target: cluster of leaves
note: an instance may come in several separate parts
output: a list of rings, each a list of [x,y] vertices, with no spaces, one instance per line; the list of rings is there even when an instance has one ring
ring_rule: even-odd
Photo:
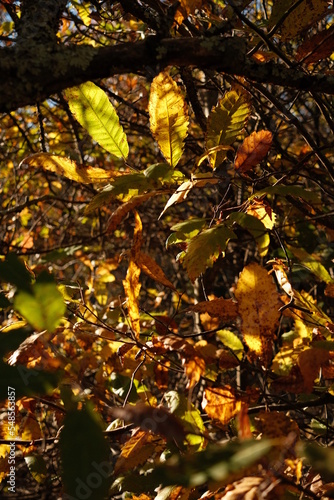
[[[333,308],[334,286],[334,231],[333,100],[327,96],[263,84],[209,70],[170,67],[164,70],[144,68],[141,74],[129,74],[71,87],[35,107],[28,107],[3,115],[1,129],[2,221],[0,275],[1,285],[0,387],[3,404],[0,449],[0,474],[4,495],[11,495],[7,482],[13,428],[6,418],[8,385],[16,391],[17,492],[34,494],[52,490],[51,498],[122,498],[144,499],[321,498],[333,495],[333,463],[334,339]],[[168,37],[201,36],[208,45],[213,36],[240,36],[247,42],[248,56],[260,63],[279,59],[308,73],[332,70],[332,14],[326,1],[229,2],[182,0],[178,3],[149,0],[141,2],[70,1],[58,33],[59,43],[106,45],[148,38],[159,18],[169,20]],[[1,44],[15,44],[15,21],[19,13],[19,2],[0,2]],[[28,469],[31,483],[24,477]]]

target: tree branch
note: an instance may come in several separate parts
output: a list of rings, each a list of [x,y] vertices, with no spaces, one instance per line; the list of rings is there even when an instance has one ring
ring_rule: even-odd
[[[161,39],[155,36],[150,36],[146,40],[137,42],[98,48],[85,45],[54,46],[43,44],[33,50],[25,51],[23,60],[21,51],[17,46],[0,50],[0,72],[2,76],[0,84],[0,112],[15,110],[19,107],[33,104],[37,101],[41,101],[66,88],[80,84],[86,81],[109,77],[117,74],[136,73],[145,73],[147,66],[158,72],[170,65],[181,67],[195,66],[204,69],[213,69],[227,74],[242,76],[254,82],[272,84],[307,91],[315,91],[334,95],[334,77],[323,74],[308,75],[294,68],[288,68],[284,65],[271,61],[264,64],[259,64],[246,57],[246,43],[239,37],[185,38],[174,38]]]

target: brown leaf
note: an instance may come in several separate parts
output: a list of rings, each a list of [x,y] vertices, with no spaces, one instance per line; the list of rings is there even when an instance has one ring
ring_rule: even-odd
[[[235,168],[241,173],[245,173],[253,167],[260,163],[264,158],[268,152],[271,146],[272,142],[272,133],[267,130],[262,130],[258,132],[253,132],[250,136],[246,137],[241,145],[238,149],[235,161]]]
[[[329,361],[329,352],[324,349],[316,348],[309,348],[311,349],[306,349],[299,354],[298,359],[298,365],[302,375],[304,382],[304,392],[311,393],[313,389],[313,384],[319,373],[320,368]]]
[[[145,431],[149,431],[156,434],[160,434],[165,437],[168,441],[174,441],[180,446],[182,446],[186,434],[179,420],[167,410],[162,407],[155,407],[149,406],[143,403],[139,403],[135,405],[129,405],[129,404],[122,408],[115,407],[111,409],[111,413],[115,418],[119,418],[129,423],[133,423]]]
[[[298,425],[294,420],[290,418],[283,412],[274,411],[268,412],[263,411],[258,414],[255,418],[256,429],[266,437],[269,438],[275,438],[286,437],[289,433],[293,432],[298,439],[300,434]]]
[[[129,201],[121,205],[113,212],[108,221],[107,226],[107,232],[111,232],[117,229],[119,225],[127,214],[147,200],[152,197],[156,195],[156,191],[152,191],[152,192],[136,196],[135,196]]]
[[[202,313],[208,313],[212,317],[216,317],[223,321],[229,321],[234,319],[238,316],[237,304],[230,299],[220,298],[208,301],[203,301],[189,307],[187,310],[190,311]]]
[[[299,61],[303,60],[303,63],[308,64],[314,63],[324,59],[331,56],[334,51],[334,27],[333,25],[328,29],[320,32],[313,36],[309,39],[304,41],[299,47],[296,54],[296,60]]]

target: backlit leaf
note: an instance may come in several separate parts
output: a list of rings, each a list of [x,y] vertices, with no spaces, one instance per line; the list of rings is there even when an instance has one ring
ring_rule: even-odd
[[[92,82],[87,82],[79,86],[66,89],[65,94],[71,111],[82,127],[86,129],[93,139],[101,146],[116,157],[126,159],[128,155],[129,149],[126,136],[120,123],[116,112],[109,100],[105,92]]]
[[[208,120],[208,127],[206,139],[206,148],[209,150],[219,145],[228,146],[232,145],[243,130],[251,111],[249,103],[249,99],[247,94],[234,91],[228,91],[225,95],[219,102],[217,106],[212,110]],[[218,167],[225,159],[227,155],[226,149],[209,156],[210,165],[214,168]]]
[[[141,430],[137,430],[134,434],[122,447],[121,453],[115,465],[115,474],[123,473],[145,463],[153,454],[163,450],[164,447],[161,439],[155,435],[146,431]]]
[[[49,332],[53,332],[60,322],[65,313],[66,307],[62,295],[58,289],[56,284],[51,276],[46,272],[39,275],[30,292],[23,290],[19,291],[14,300],[14,308],[37,330],[46,330]]]
[[[242,270],[235,291],[235,296],[238,302],[238,311],[242,321],[241,331],[244,339],[254,357],[260,357],[265,365],[270,362],[272,354],[272,344],[275,337],[275,331],[279,320],[280,314],[279,309],[281,306],[278,293],[271,277],[266,270],[256,263],[251,263]]]
[[[168,163],[174,168],[181,158],[184,146],[184,141],[186,137],[189,123],[187,106],[180,90],[177,85],[167,72],[162,72],[152,81],[149,105],[150,125],[153,136],[157,141],[162,152]]]
[[[220,255],[224,253],[229,240],[236,237],[235,233],[228,227],[222,224],[204,231],[192,239],[189,244],[183,262],[191,281],[193,281],[209,267],[212,267],[213,263]]]
[[[108,221],[107,232],[111,232],[118,228],[119,225],[127,214],[150,198],[156,195],[156,191],[152,191],[142,195],[135,196],[127,202],[123,203],[113,212]]]
[[[333,284],[334,282],[333,278],[331,277],[329,273],[326,269],[321,263],[321,262],[308,253],[302,248],[298,247],[294,247],[290,245],[287,245],[288,250],[289,250],[298,258],[301,263],[322,281],[329,284]]]
[[[254,238],[258,247],[259,255],[262,257],[268,253],[270,241],[270,237],[263,223],[258,218],[243,212],[234,212],[227,218],[231,221],[235,222],[250,232]]]
[[[203,396],[202,407],[211,419],[218,420],[222,425],[226,425],[233,417],[237,415],[240,410],[242,405],[242,401],[237,399],[232,388],[228,386],[223,387],[207,388]]]
[[[272,229],[274,226],[276,218],[276,214],[272,210],[268,202],[265,200],[254,198],[251,202],[247,209],[247,213],[260,220],[267,229]]]
[[[58,175],[64,176],[69,179],[86,184],[106,181],[114,178],[117,173],[105,170],[101,168],[81,165],[78,164],[74,161],[68,158],[55,155],[48,153],[36,153],[25,158],[22,163],[23,163],[35,168],[39,168],[56,173]]]
[[[238,149],[235,161],[235,167],[238,172],[242,173],[246,172],[261,162],[264,158],[268,152],[271,146],[272,140],[272,133],[267,130],[262,130],[258,132],[253,132],[250,136],[246,137],[241,145]]]

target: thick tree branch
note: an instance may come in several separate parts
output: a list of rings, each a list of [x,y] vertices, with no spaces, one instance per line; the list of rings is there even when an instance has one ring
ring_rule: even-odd
[[[272,84],[307,91],[315,91],[334,95],[334,77],[323,74],[308,75],[303,72],[272,61],[264,64],[259,64],[246,57],[246,46],[243,40],[237,37],[187,38],[162,39],[152,36],[143,41],[99,48],[82,45],[61,46],[42,44],[37,49],[26,51],[22,58],[22,51],[17,47],[0,49],[0,72],[2,76],[0,83],[0,111],[10,111],[42,100],[68,87],[80,84],[88,80],[106,78],[118,74],[145,72],[148,66],[158,72],[169,65],[183,67],[194,66],[204,69],[210,68],[232,75],[243,76],[254,82]]]

